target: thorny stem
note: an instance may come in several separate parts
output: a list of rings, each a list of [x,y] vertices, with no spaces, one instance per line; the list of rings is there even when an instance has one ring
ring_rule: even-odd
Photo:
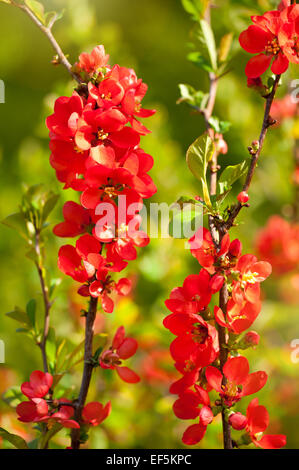
[[[98,299],[96,298],[90,297],[89,309],[86,315],[85,334],[84,366],[82,379],[79,397],[76,404],[76,408],[74,418],[80,424],[82,412],[86,399],[92,375],[93,368],[94,366],[91,360],[93,351],[92,350],[94,330],[94,323],[96,315],[97,309]],[[80,429],[73,429],[71,435],[72,441],[71,445],[73,449],[80,449]]]
[[[29,7],[25,4],[21,4],[14,2],[16,1],[11,0],[12,5],[16,6],[25,12],[38,27],[47,37],[55,51],[59,59],[59,63],[61,63],[67,70],[74,80],[81,84],[80,78],[77,74],[73,72],[71,63],[70,63],[60,47],[52,33],[51,29],[53,25],[53,23],[46,26],[38,19]]]
[[[41,340],[38,344],[41,350],[43,363],[44,372],[48,372],[48,366],[46,350],[46,344],[48,336],[49,331],[50,319],[50,315],[51,303],[49,297],[49,293],[47,283],[46,284],[45,272],[42,261],[42,257],[40,245],[40,233],[38,229],[36,229],[35,244],[35,250],[37,257],[36,265],[40,281],[44,305],[44,310],[45,310],[43,331]]]

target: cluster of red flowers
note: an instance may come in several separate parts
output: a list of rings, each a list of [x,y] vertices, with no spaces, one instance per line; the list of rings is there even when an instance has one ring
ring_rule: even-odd
[[[40,371],[35,371],[31,373],[29,382],[24,382],[21,387],[22,392],[29,400],[20,403],[16,409],[18,415],[21,422],[47,423],[48,427],[57,423],[66,428],[80,428],[78,422],[72,419],[74,412],[74,406],[72,402],[64,398],[57,400],[52,397],[53,392],[51,389],[53,382],[53,378],[51,374]],[[85,405],[82,413],[83,423],[86,425],[97,426],[109,416],[111,409],[111,405],[109,401],[104,407],[101,403],[96,402],[92,402]]]
[[[299,260],[299,225],[290,223],[279,216],[275,215],[268,220],[267,224],[258,234],[256,242],[256,249],[259,255],[269,262],[272,265],[274,273],[279,275],[293,271],[298,268]]]
[[[47,118],[47,125],[50,131],[51,166],[55,169],[58,180],[64,183],[64,189],[71,188],[80,193],[80,203],[70,201],[65,203],[63,209],[64,221],[55,226],[53,232],[60,237],[79,237],[74,245],[64,245],[59,249],[58,264],[61,271],[81,283],[77,293],[85,297],[100,298],[103,311],[113,313],[114,303],[109,294],[128,295],[131,288],[131,280],[122,277],[117,283],[112,277],[112,273],[119,273],[137,256],[136,247],[142,247],[150,243],[147,234],[139,230],[141,222],[140,212],[145,198],[149,198],[156,192],[156,188],[148,172],[152,167],[154,160],[139,147],[140,137],[150,132],[138,119],[153,115],[155,111],[143,109],[141,103],[148,87],[138,78],[133,70],[117,65],[110,67],[103,46],[98,46],[90,54],[82,53],[74,69],[83,82],[71,97],[61,97],[56,100],[54,114]],[[17,410],[20,422],[45,422],[48,426],[55,422],[69,428],[80,428],[79,423],[72,419],[75,405],[67,399],[53,399],[53,377],[48,373],[36,371],[31,374],[30,382],[22,384],[22,393],[30,399],[18,405]],[[140,380],[137,374],[127,367],[122,366],[122,361],[134,355],[138,346],[136,340],[126,337],[123,325],[117,331],[110,349],[104,352],[99,359],[99,366],[116,370],[121,379],[129,383],[136,383]],[[111,409],[110,401],[106,406],[96,402],[86,404],[82,412],[82,424],[99,425],[109,414]],[[106,210],[106,217],[101,217]]]
[[[153,158],[140,148],[140,136],[148,134],[149,130],[137,119],[153,115],[155,111],[142,108],[141,102],[147,91],[147,85],[138,78],[133,70],[118,65],[110,66],[103,46],[98,46],[89,54],[82,54],[75,68],[88,84],[77,89],[71,97],[61,97],[56,100],[54,114],[47,118],[47,125],[50,131],[51,166],[55,169],[58,180],[64,183],[64,188],[71,188],[80,193],[80,203],[69,201],[63,207],[64,222],[55,226],[54,233],[60,237],[76,237],[80,235],[75,247],[69,244],[60,247],[58,263],[60,270],[82,284],[78,291],[81,295],[101,298],[103,310],[109,314],[113,311],[114,303],[110,296],[113,292],[118,295],[128,295],[131,282],[125,278],[116,283],[110,274],[122,271],[127,265],[129,260],[133,260],[137,257],[136,247],[146,246],[149,242],[148,236],[139,229],[141,222],[139,213],[143,205],[143,199],[151,197],[157,190],[148,172],[153,166]]]
[[[187,276],[182,287],[174,288],[165,304],[171,312],[164,320],[164,324],[176,337],[169,348],[177,369],[183,376],[171,385],[170,392],[179,396],[173,406],[175,415],[181,419],[198,419],[197,423],[188,427],[183,436],[183,442],[187,445],[197,444],[204,437],[207,427],[219,412],[219,403],[229,409],[243,397],[258,392],[267,382],[267,375],[263,370],[249,374],[249,364],[245,357],[237,355],[237,351],[258,344],[259,336],[256,332],[247,332],[242,338],[238,336],[250,327],[261,310],[260,293],[260,284],[271,274],[271,265],[265,261],[258,261],[254,255],[248,254],[242,255],[242,244],[237,238],[231,242],[228,233],[223,237],[219,251],[215,246],[210,232],[203,227],[189,240],[192,254],[202,266],[199,274]],[[254,419],[248,418],[242,429],[246,427],[250,442],[263,447],[281,447],[285,445],[285,436],[265,436],[262,440],[258,440]],[[233,341],[231,345],[236,357],[230,357],[225,364],[222,373],[219,367],[219,344],[217,324],[226,328],[227,333]],[[229,297],[226,314],[217,305],[211,313],[209,306],[213,295],[222,289],[224,281],[228,284]],[[220,399],[212,406],[209,394],[213,390],[218,392]],[[265,431],[266,426],[258,432]]]
[[[299,50],[298,46],[299,26],[299,4],[291,5],[291,0],[282,0],[277,10],[267,12],[261,16],[251,16],[253,24],[248,27],[248,29],[242,32],[239,38],[240,45],[246,51],[252,54],[257,54],[249,60],[246,66],[245,73],[249,79],[259,77],[271,66],[271,71],[275,74],[282,74],[288,69],[289,63],[299,64]]]

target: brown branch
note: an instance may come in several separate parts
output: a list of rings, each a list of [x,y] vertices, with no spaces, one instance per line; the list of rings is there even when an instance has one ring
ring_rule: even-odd
[[[267,98],[262,127],[259,139],[259,147],[257,151],[253,154],[243,188],[243,191],[248,192],[254,173],[259,158],[261,153],[266,135],[269,127],[273,124],[270,116],[270,112],[271,108],[278,86],[280,78],[280,75],[277,75],[271,92]],[[227,232],[233,225],[236,218],[241,210],[243,206],[241,203],[237,203],[231,211],[227,221],[223,225],[224,232]]]
[[[53,25],[53,21],[49,26],[45,26],[35,15],[29,7],[25,4],[20,4],[15,2],[11,0],[11,4],[19,8],[26,13],[37,26],[46,36],[50,42],[56,53],[59,59],[59,63],[60,63],[66,68],[68,72],[72,77],[75,80],[81,85],[81,80],[79,76],[72,70],[72,66],[63,52],[52,33],[51,29]]]
[[[89,309],[86,316],[85,333],[84,367],[79,397],[76,403],[76,409],[74,419],[80,423],[82,420],[82,412],[86,399],[92,375],[93,367],[92,359],[93,351],[92,349],[94,332],[94,323],[96,315],[97,309],[98,299],[96,298],[90,297]],[[73,449],[80,449],[80,429],[73,429],[71,435],[72,441],[71,445]]]
[[[35,264],[36,264],[37,269],[40,281],[44,305],[45,314],[44,315],[44,322],[42,338],[38,345],[41,349],[43,364],[44,372],[48,372],[48,365],[46,351],[46,344],[48,336],[50,323],[50,313],[51,303],[49,298],[49,294],[48,287],[46,281],[45,275],[44,268],[42,264],[42,258],[40,244],[40,233],[38,229],[36,229],[35,245],[35,249],[38,259]]]

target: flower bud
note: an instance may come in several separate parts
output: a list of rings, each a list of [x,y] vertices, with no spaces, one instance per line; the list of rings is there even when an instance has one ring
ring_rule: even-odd
[[[256,140],[252,142],[251,146],[254,152],[256,153],[259,149],[259,147],[260,145],[258,140]]]
[[[253,331],[248,331],[244,337],[244,342],[248,344],[250,346],[256,346],[259,344],[260,336],[257,332]]]
[[[248,194],[244,191],[242,191],[242,193],[241,191],[237,197],[238,201],[242,204],[244,204],[248,202],[249,198]]]
[[[213,276],[210,281],[209,286],[213,294],[217,292],[222,288],[224,281],[224,277],[221,275],[216,274],[216,275]]]
[[[236,239],[232,241],[229,248],[229,254],[234,257],[238,257],[241,255],[242,249],[242,244],[239,239]]]
[[[239,412],[238,412],[231,414],[229,417],[229,424],[236,430],[241,430],[245,428],[247,423],[247,418]]]

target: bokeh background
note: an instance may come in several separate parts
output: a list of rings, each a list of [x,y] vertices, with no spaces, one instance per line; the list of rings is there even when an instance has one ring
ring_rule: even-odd
[[[153,132],[143,140],[143,147],[155,157],[155,166],[151,174],[159,189],[153,201],[173,203],[180,195],[197,195],[197,183],[186,167],[185,154],[187,148],[204,130],[203,118],[183,104],[177,105],[179,83],[189,83],[199,89],[208,90],[208,81],[204,72],[186,60],[188,39],[191,23],[179,0],[56,0],[43,2],[47,10],[65,10],[63,18],[55,25],[54,34],[73,63],[82,51],[90,51],[96,44],[104,44],[112,62],[133,67],[149,86],[145,107],[155,107],[158,113],[146,122]],[[140,346],[133,365],[142,377],[141,384],[129,386],[107,371],[96,370],[88,400],[112,401],[113,412],[105,423],[91,433],[90,448],[182,448],[181,435],[188,424],[175,418],[171,409],[174,397],[168,393],[169,383],[176,376],[168,351],[172,336],[163,328],[162,321],[167,313],[164,302],[172,288],[181,284],[186,275],[199,272],[198,264],[185,248],[183,240],[153,240],[148,248],[141,250],[137,261],[130,264],[128,270],[136,285],[131,297],[121,300],[112,316],[98,315],[97,332],[108,332],[111,336],[119,325],[125,325],[127,332],[138,339]],[[60,195],[59,203],[51,216],[51,226],[61,221],[61,209],[64,202],[74,197],[71,191],[62,191],[49,164],[48,140],[45,117],[52,112],[54,100],[59,95],[72,93],[72,84],[63,67],[50,64],[53,55],[51,46],[36,27],[20,10],[0,3],[0,79],[4,80],[6,89],[5,104],[0,104],[0,156],[2,170],[0,180],[0,219],[17,210],[24,186],[42,182]],[[261,403],[268,407],[271,417],[271,432],[287,433],[289,448],[299,448],[298,417],[299,364],[291,362],[291,341],[299,337],[298,285],[293,272],[270,278],[263,286],[264,298],[263,309],[254,327],[261,336],[261,343],[255,351],[245,352],[253,370],[264,369],[271,376],[268,384],[258,395]],[[263,100],[246,86],[244,69],[248,55],[238,47],[237,35],[249,25],[249,16],[276,6],[278,2],[265,0],[215,0],[212,15],[213,27],[218,40],[227,32],[234,32],[234,53],[230,72],[220,82],[215,114],[233,124],[226,136],[229,152],[220,158],[221,166],[238,163],[244,159],[249,143],[258,137],[263,113]],[[18,305],[23,308],[31,297],[39,298],[39,284],[33,265],[25,256],[25,246],[17,233],[2,225],[0,229],[0,284],[1,288],[0,337],[6,345],[6,363],[0,365],[0,394],[27,379],[32,370],[41,368],[40,352],[25,335],[15,332],[16,323],[4,315]],[[295,139],[298,135],[298,125],[293,118],[287,118],[270,132],[252,185],[250,210],[243,210],[232,236],[241,238],[245,252],[254,251],[256,235],[271,215],[278,214],[287,220],[291,218],[295,194],[292,178]],[[67,337],[70,344],[77,345],[82,339],[82,323],[79,310],[84,307],[72,281],[62,276],[56,265],[58,248],[63,241],[56,239],[49,228],[47,239],[47,269],[52,278],[62,278],[56,293],[52,322],[59,338]],[[3,399],[0,403],[0,425],[27,438],[33,436],[30,425],[25,427],[16,420],[14,412]],[[221,448],[221,423],[217,421],[210,428],[199,448]],[[61,382],[71,395],[80,380],[81,363]],[[290,81],[296,78],[296,69],[290,69],[279,92],[280,97],[288,92]],[[65,447],[69,441],[62,431],[53,446]],[[232,197],[238,194],[240,187],[236,184]],[[244,412],[248,399],[239,406]]]

